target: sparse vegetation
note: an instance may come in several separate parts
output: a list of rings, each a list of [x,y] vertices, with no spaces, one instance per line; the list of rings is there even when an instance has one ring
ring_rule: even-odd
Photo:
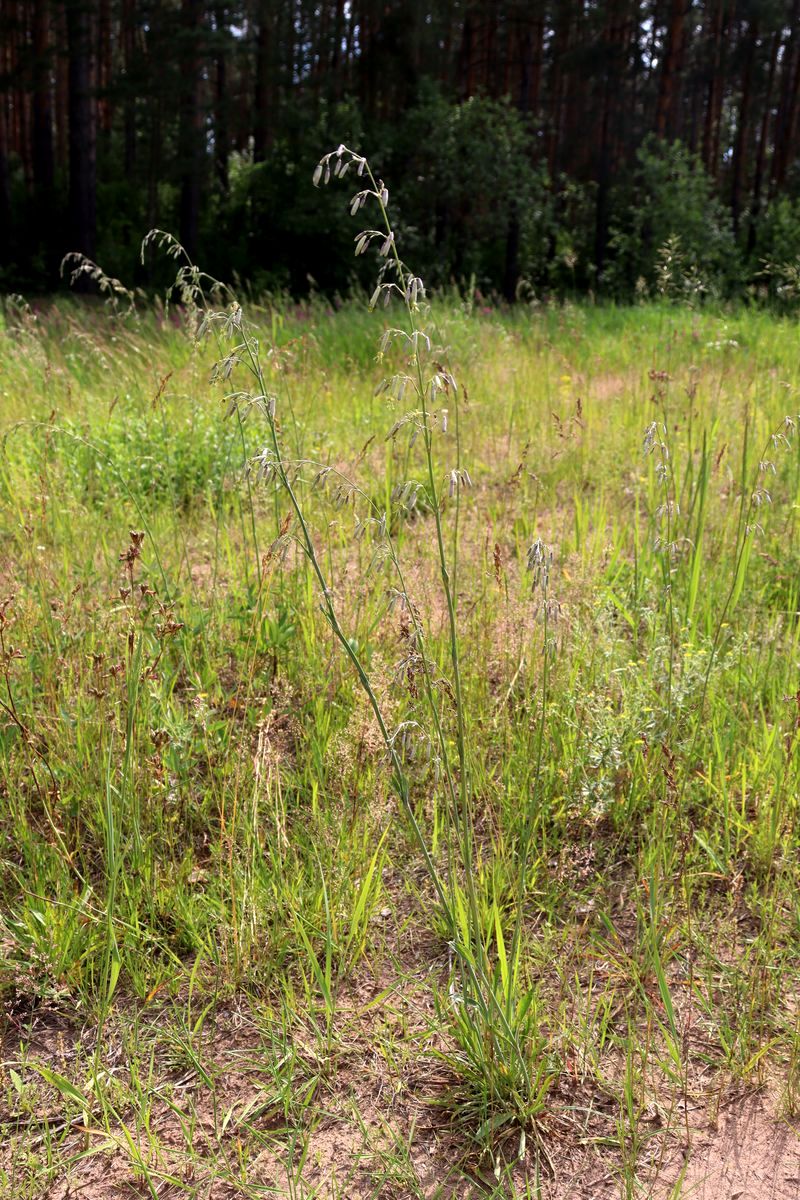
[[[381,274],[372,302],[239,303],[199,273],[170,238],[153,235],[180,269],[169,304],[136,304],[112,285],[112,305],[6,303],[0,341],[2,418],[0,945],[0,989],[5,1025],[0,1081],[0,1194],[62,1195],[67,1184],[104,1196],[125,1185],[146,1196],[680,1196],[694,1185],[683,1152],[734,1095],[764,1091],[772,1121],[795,1117],[798,1101],[798,867],[796,842],[800,455],[796,326],[776,313],[688,307],[680,247],[665,248],[663,299],[629,308],[489,304],[474,295],[442,294],[431,301],[398,256],[382,186],[362,159],[339,147],[317,176],[359,175]]]

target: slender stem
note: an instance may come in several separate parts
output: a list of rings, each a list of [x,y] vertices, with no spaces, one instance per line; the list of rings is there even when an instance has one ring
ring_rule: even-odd
[[[268,406],[266,410],[276,463],[281,480],[301,529],[303,548],[321,589],[323,611],[334,633],[354,668],[371,707],[390,757],[395,776],[395,786],[437,891],[440,902],[455,934],[455,919],[447,899],[439,876],[410,801],[408,782],[373,689],[359,656],[341,628],[332,600],[332,594],[321,568],[303,510],[286,470],[277,433],[275,417]],[[263,372],[251,339],[246,336],[245,343],[251,370],[258,383],[262,395],[266,394]]]
[[[447,610],[457,729],[456,738],[459,767],[459,788],[465,876],[476,950],[484,963],[486,956],[472,874],[473,844],[469,768],[466,748],[465,711],[461,674],[458,630],[454,592],[445,548],[439,491],[436,483],[431,419],[427,399],[427,385],[424,379],[419,348],[420,340],[414,305],[409,294],[406,271],[400,258],[385,203],[368,162],[365,168],[379,206],[387,235],[391,236],[391,249],[399,286],[404,299],[414,351],[414,368],[416,375],[416,387],[421,407],[423,440],[428,478],[429,499],[434,517],[440,572]]]

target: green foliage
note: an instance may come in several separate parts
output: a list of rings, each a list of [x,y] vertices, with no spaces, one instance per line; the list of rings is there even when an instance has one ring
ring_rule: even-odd
[[[546,256],[543,273],[538,275],[534,268],[530,273],[535,286],[538,282],[559,296],[581,294],[597,287],[594,250],[596,199],[597,188],[593,182],[584,183],[562,176],[554,184],[554,195],[549,214],[549,222],[542,231],[547,237],[545,245],[539,245],[540,256],[546,247]]]
[[[545,169],[534,153],[534,127],[508,102],[475,97],[457,106],[446,101],[437,90],[429,89],[400,124],[391,149],[392,177],[397,179],[398,228],[410,255],[430,285],[462,283],[473,276],[484,290],[498,287],[503,283],[510,221],[519,223],[519,262],[522,274],[541,276],[547,251],[547,235],[552,224],[552,200]]]
[[[755,255],[760,262],[779,264],[800,259],[800,198],[792,198],[788,196],[779,196],[770,203],[757,225]]]
[[[510,221],[519,224],[518,268],[522,275],[538,281],[545,277],[554,228],[554,201],[543,164],[535,158],[533,126],[508,102],[476,98],[454,106],[435,89],[424,86],[420,100],[392,125],[380,123],[369,140],[381,146],[380,171],[398,181],[393,197],[398,232],[430,285],[463,284],[472,277],[485,291],[503,286]],[[219,200],[212,225],[206,231],[208,268],[247,280],[256,291],[285,289],[296,296],[315,286],[330,293],[348,280],[368,286],[369,275],[362,262],[353,263],[351,238],[346,220],[346,197],[328,192],[315,204],[305,185],[316,161],[318,144],[337,138],[357,147],[363,141],[360,118],[352,105],[340,104],[324,111],[323,118],[311,127],[299,120],[271,149],[268,161],[254,162],[237,155],[231,164],[229,197]]]
[[[800,199],[792,199],[787,196],[779,196],[771,203],[756,226],[754,257],[759,268],[758,279],[761,286],[768,288],[768,294],[784,305],[795,307],[800,299]]]
[[[666,143],[651,136],[640,147],[631,179],[618,187],[614,200],[609,242],[612,259],[603,284],[618,295],[630,296],[643,286],[655,294],[663,277],[663,250],[671,243],[674,250],[667,274],[670,287],[705,294],[725,294],[738,282],[739,262],[729,213],[715,196],[713,186],[700,161],[681,142]]]
[[[257,292],[285,290],[298,297],[317,287],[330,293],[354,276],[352,242],[346,219],[346,197],[332,193],[319,198],[308,185],[321,145],[342,137],[357,145],[361,140],[361,120],[354,104],[341,103],[324,108],[317,120],[309,121],[301,104],[264,161],[258,162],[239,154],[231,162],[229,196],[219,199],[203,235],[203,264],[218,277],[243,279]]]

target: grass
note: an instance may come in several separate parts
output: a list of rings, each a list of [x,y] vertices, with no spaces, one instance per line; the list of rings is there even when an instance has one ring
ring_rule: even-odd
[[[398,316],[353,303],[249,306],[265,390],[276,392],[278,433],[285,456],[336,468],[356,483],[365,502],[293,478],[343,634],[393,732],[409,801],[404,810],[370,703],[332,629],[286,493],[243,470],[265,445],[266,425],[226,409],[231,382],[209,383],[218,349],[196,341],[181,310],[142,306],[130,315],[79,302],[8,308],[0,335],[0,410],[5,433],[0,471],[0,770],[0,988],[5,1026],[0,1074],[0,1194],[37,1198],[68,1179],[98,1196],[111,1178],[145,1196],[558,1196],[603,1168],[594,1196],[680,1195],[679,1149],[741,1088],[767,1090],[776,1119],[796,1116],[799,1091],[797,782],[800,442],[783,420],[800,412],[796,326],[767,312],[576,306],[502,309],[443,296],[431,312],[460,388],[458,420],[431,443],[434,484],[466,465],[474,487],[441,490],[441,522],[457,616],[465,760],[451,769],[457,792],[468,777],[467,808],[453,808],[436,762],[443,745],[458,763],[449,624],[428,491],[409,511],[390,499],[426,470],[424,439],[387,435],[408,406],[375,391],[385,373],[407,369],[397,344],[376,364],[379,336]],[[353,536],[367,500],[386,513],[413,609],[389,602],[396,582],[373,534]],[[443,731],[437,744],[412,635],[419,620]],[[537,540],[554,551],[544,592],[526,565]],[[479,968],[482,991],[469,992],[461,951]],[[452,829],[460,811],[469,812],[467,855]],[[414,829],[446,890],[439,895]]]

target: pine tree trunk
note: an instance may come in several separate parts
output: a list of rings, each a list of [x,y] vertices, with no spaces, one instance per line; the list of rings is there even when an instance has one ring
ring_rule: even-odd
[[[606,20],[602,39],[605,67],[605,74],[598,146],[598,156],[594,170],[597,186],[595,225],[595,264],[599,281],[605,266],[608,238],[609,216],[609,201],[616,134],[617,115],[620,105],[620,91],[623,81],[622,69],[626,48],[626,32],[628,25],[624,8],[624,0],[608,0]]]
[[[228,191],[228,163],[230,151],[230,142],[228,94],[227,45],[225,40],[227,33],[227,12],[224,4],[216,8],[215,19],[215,29],[218,43],[215,64],[214,144],[215,173],[220,190],[224,196]]]
[[[656,132],[661,139],[672,139],[678,136],[679,128],[680,94],[683,64],[685,55],[685,21],[687,0],[672,0],[670,9],[657,108],[656,123]]]
[[[47,6],[46,0],[35,0],[33,15],[34,80],[33,115],[33,172],[37,198],[47,205],[51,203],[54,180],[53,121],[51,95],[50,51]]]
[[[763,102],[762,117],[754,170],[752,198],[747,244],[748,253],[752,255],[756,243],[758,220],[761,208],[764,167],[766,159],[766,150],[769,132],[772,94],[778,55],[781,43],[781,35],[779,31],[773,36],[767,82]]]
[[[125,91],[123,107],[123,154],[126,176],[131,178],[136,168],[136,120],[133,76],[135,56],[135,0],[121,0],[120,39],[122,55],[122,64],[125,82]]]
[[[789,169],[796,160],[798,149],[798,128],[800,124],[800,46],[796,58],[792,83],[790,88],[781,159],[781,170],[777,183],[782,187],[785,183]]]
[[[181,22],[185,48],[183,59],[183,86],[180,108],[179,133],[179,151],[181,182],[180,209],[180,239],[190,258],[195,258],[198,245],[203,149],[203,125],[200,101],[200,70],[199,39],[203,9],[202,0],[182,0]]]
[[[11,211],[8,142],[7,95],[5,91],[0,91],[0,262],[8,263],[11,246]],[[5,65],[0,60],[0,67]]]
[[[66,0],[67,39],[69,56],[68,73],[69,118],[69,186],[70,243],[65,249],[78,251],[94,259],[96,252],[96,137],[92,91],[90,15],[86,0]]]
[[[780,95],[774,128],[774,148],[771,174],[770,197],[780,190],[785,182],[790,162],[790,151],[792,140],[792,127],[796,119],[796,112],[800,79],[800,0],[794,0],[789,25],[791,31],[783,59]]]
[[[99,0],[97,30],[97,51],[98,131],[104,140],[110,139],[112,123],[111,90],[112,86],[112,48],[111,25],[111,0]]]
[[[11,148],[19,157],[27,190],[32,193],[34,189],[34,181],[31,128],[32,120],[32,108],[30,91],[26,86],[26,71],[28,22],[24,4],[17,4],[16,19],[11,38],[11,79],[18,84],[13,92],[13,101],[11,115]]]
[[[57,50],[55,60],[55,155],[58,168],[66,176],[69,165],[69,74],[68,55],[66,51],[67,37],[66,16],[63,5],[59,4],[53,13],[54,39]]]
[[[560,166],[560,155],[562,132],[565,84],[563,62],[569,45],[571,28],[571,4],[566,1],[558,7],[553,36],[553,47],[549,83],[548,126],[546,142],[546,152],[549,178],[554,179]]]
[[[742,92],[734,147],[732,171],[731,206],[734,232],[738,234],[741,205],[741,198],[744,185],[744,165],[748,147],[753,70],[755,61],[758,36],[758,22],[752,21],[748,28],[746,40],[746,51],[742,79]]]
[[[710,71],[703,136],[702,160],[705,168],[710,175],[716,176],[718,161],[718,133],[723,85],[723,77],[721,69],[723,45],[725,0],[716,0],[712,22],[712,52],[710,58]]]
[[[258,7],[257,22],[253,126],[254,160],[261,161],[265,160],[272,138],[272,124],[271,99],[274,71],[273,62],[274,21],[271,0],[260,0]]]

